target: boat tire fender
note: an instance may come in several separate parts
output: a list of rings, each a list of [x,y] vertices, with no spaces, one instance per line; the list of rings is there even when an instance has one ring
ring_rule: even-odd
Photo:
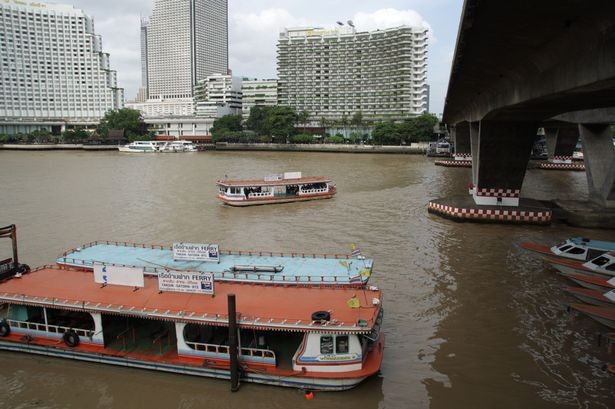
[[[329,321],[330,319],[330,313],[327,311],[317,311],[313,313],[311,317],[313,321]]]
[[[62,338],[65,344],[70,347],[74,347],[78,346],[80,341],[79,337],[77,333],[73,331],[68,331],[66,332],[65,332]]]
[[[5,337],[9,335],[11,331],[9,324],[5,321],[1,321],[3,322],[0,322],[0,337]]]

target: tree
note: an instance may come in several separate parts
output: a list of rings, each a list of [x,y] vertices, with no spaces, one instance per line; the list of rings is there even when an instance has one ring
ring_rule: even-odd
[[[355,126],[362,126],[363,124],[363,115],[361,111],[357,111],[352,117],[351,120],[351,124]]]
[[[438,122],[436,115],[426,113],[421,115],[414,118],[408,119],[405,122],[409,123],[410,125],[407,132],[407,141],[410,142],[426,141],[430,141],[432,136],[434,132],[434,127]]]
[[[285,142],[287,137],[295,133],[295,129],[294,125],[297,120],[297,114],[291,107],[283,106],[274,106],[270,111],[265,121],[265,127],[272,136],[280,142]]]
[[[310,114],[309,112],[304,110],[304,111],[299,112],[297,119],[299,124],[303,125],[304,128],[308,122],[310,118]]]
[[[266,135],[268,134],[265,123],[270,111],[274,107],[266,106],[258,106],[258,105],[251,108],[248,120],[246,122],[246,127],[254,132],[258,135]]]
[[[110,129],[124,130],[124,135],[130,139],[143,136],[147,133],[147,127],[139,111],[128,108],[121,108],[123,109],[109,111],[107,112],[97,128],[97,131],[99,135],[106,137]]]
[[[223,140],[229,142],[238,142],[243,128],[241,115],[227,115],[215,120],[211,130],[212,137],[215,142],[221,141]]]

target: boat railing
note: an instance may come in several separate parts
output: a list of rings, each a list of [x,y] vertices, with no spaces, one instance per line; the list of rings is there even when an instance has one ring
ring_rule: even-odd
[[[185,342],[189,347],[197,351],[221,354],[229,354],[229,346],[224,345],[212,344],[193,342]],[[244,347],[240,347],[240,355],[244,357],[257,358],[267,359],[271,359],[275,360],[276,357],[275,352],[267,349],[252,348]]]
[[[322,189],[317,189],[301,190],[300,193],[303,194],[309,194],[324,193],[328,191],[328,189],[326,188],[320,188]]]
[[[253,198],[260,197],[269,197],[271,196],[271,192],[256,192],[252,193],[249,193],[248,197],[250,198],[255,197]]]
[[[32,330],[52,333],[59,334],[63,334],[69,331],[74,331],[77,335],[85,337],[90,337],[93,335],[93,331],[91,330],[75,328],[63,326],[41,323],[8,319],[7,322],[11,327],[22,329]]]
[[[254,251],[220,249],[220,254],[232,255],[265,256],[274,257],[272,256],[299,258],[350,259],[352,256],[348,254],[322,254],[299,252],[292,252],[288,253],[267,251]],[[121,242],[105,240],[100,240],[88,243],[80,247],[69,250],[63,253],[63,257],[65,257],[80,250],[102,244],[129,247],[168,250],[172,250],[172,246],[152,244],[145,244],[126,242]]]

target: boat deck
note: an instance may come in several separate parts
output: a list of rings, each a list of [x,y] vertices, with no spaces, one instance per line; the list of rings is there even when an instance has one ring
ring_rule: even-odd
[[[92,268],[95,262],[111,265],[144,267],[147,273],[155,274],[162,269],[193,271],[212,272],[216,280],[238,281],[260,283],[317,284],[345,285],[366,283],[370,276],[373,263],[372,259],[361,259],[345,255],[322,255],[299,253],[280,253],[251,251],[228,251],[220,250],[220,262],[173,260],[173,250],[170,247],[124,243],[106,242],[96,242],[67,252],[56,260],[59,265]],[[282,271],[277,272],[233,270],[233,266],[275,267],[282,266]]]

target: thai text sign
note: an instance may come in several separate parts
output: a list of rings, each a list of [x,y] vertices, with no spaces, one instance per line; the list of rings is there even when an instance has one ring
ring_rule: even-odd
[[[158,273],[158,278],[159,290],[165,292],[182,292],[208,294],[214,294],[213,276],[212,273],[198,272],[166,271]]]
[[[218,244],[207,244],[185,243],[173,243],[173,254],[174,260],[186,260],[209,261],[219,262]]]
[[[138,287],[144,287],[144,280],[143,267],[128,267],[110,266],[99,264],[94,264],[94,277],[96,283],[115,285],[120,285]]]

